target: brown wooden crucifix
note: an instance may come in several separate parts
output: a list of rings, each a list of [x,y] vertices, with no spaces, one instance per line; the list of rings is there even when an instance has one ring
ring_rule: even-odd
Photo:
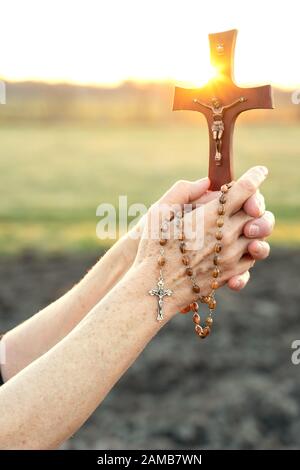
[[[209,129],[209,174],[212,190],[218,190],[222,184],[229,182],[233,179],[232,158],[232,140],[235,121],[237,117],[241,112],[256,108],[265,109],[273,108],[272,94],[270,85],[261,86],[252,88],[240,88],[234,82],[233,74],[234,62],[234,52],[237,30],[228,31],[209,35],[211,64],[217,71],[216,76],[207,83],[203,88],[195,89],[187,89],[176,87],[174,99],[173,110],[191,110],[200,112],[205,115]]]

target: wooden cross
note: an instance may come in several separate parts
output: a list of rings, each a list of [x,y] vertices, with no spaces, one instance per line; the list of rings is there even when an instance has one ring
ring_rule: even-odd
[[[202,88],[196,89],[187,89],[176,87],[174,99],[173,110],[191,110],[200,112],[205,115],[209,129],[209,176],[212,190],[218,190],[222,184],[227,183],[233,180],[232,159],[232,140],[235,121],[239,113],[252,109],[273,109],[271,86],[267,85],[251,88],[241,88],[236,85],[233,78],[234,58],[234,52],[237,30],[228,31],[209,35],[211,63],[217,72],[216,76]]]

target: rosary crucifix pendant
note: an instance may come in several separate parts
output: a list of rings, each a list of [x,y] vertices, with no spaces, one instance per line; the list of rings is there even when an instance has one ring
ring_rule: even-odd
[[[157,312],[157,321],[162,321],[164,316],[163,307],[163,301],[165,296],[171,296],[173,293],[173,291],[169,289],[165,289],[164,286],[164,281],[162,273],[162,271],[160,271],[160,275],[159,279],[157,283],[157,287],[149,291],[149,294],[153,296],[157,296],[158,303]]]
[[[193,103],[197,104],[206,108],[212,111],[213,123],[211,127],[212,135],[213,139],[215,143],[215,162],[217,166],[221,165],[222,156],[221,152],[222,142],[222,137],[225,129],[223,120],[224,114],[224,110],[228,109],[239,103],[245,102],[246,98],[243,96],[228,105],[222,106],[218,98],[212,98],[211,105],[209,105],[196,99],[193,100]]]

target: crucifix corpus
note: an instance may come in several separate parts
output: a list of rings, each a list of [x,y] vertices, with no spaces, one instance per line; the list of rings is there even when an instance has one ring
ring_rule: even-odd
[[[157,283],[157,287],[154,288],[149,291],[149,294],[157,297],[158,304],[157,305],[157,319],[158,321],[162,321],[164,316],[163,307],[163,301],[165,296],[171,296],[173,293],[173,291],[169,289],[165,289],[164,286],[164,281],[162,273],[162,271],[160,271],[160,277]]]
[[[232,140],[235,121],[240,113],[252,109],[273,109],[271,86],[267,85],[251,88],[241,88],[234,83],[233,73],[234,65],[234,52],[237,30],[228,31],[209,35],[211,64],[216,71],[216,76],[209,81],[203,88],[191,89],[176,87],[174,99],[173,110],[189,110],[201,112],[205,115],[209,130],[209,176],[211,183],[210,189],[217,190],[224,184],[233,180],[232,157]]]

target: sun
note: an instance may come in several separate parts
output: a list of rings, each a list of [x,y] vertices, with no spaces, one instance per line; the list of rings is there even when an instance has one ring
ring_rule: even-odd
[[[189,74],[189,78],[184,79],[180,80],[180,84],[187,87],[192,88],[200,88],[207,84],[210,81],[215,79],[221,75],[220,72],[217,67],[213,66],[212,64],[208,63],[202,68],[201,66],[201,70],[197,71],[197,77],[195,71],[194,72]]]

